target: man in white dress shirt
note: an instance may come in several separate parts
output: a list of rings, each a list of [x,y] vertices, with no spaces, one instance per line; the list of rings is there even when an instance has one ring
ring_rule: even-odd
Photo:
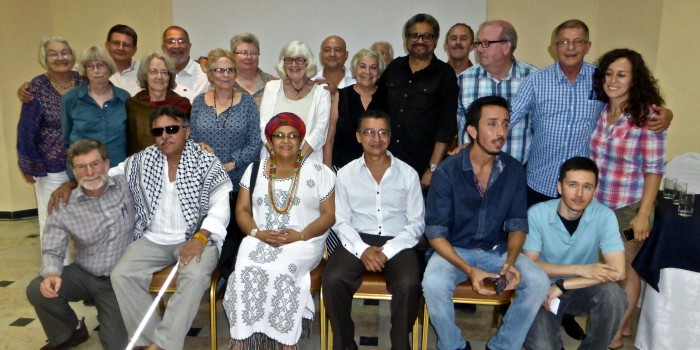
[[[177,85],[173,91],[193,102],[195,97],[200,94],[207,91],[209,87],[209,82],[206,74],[198,63],[190,58],[191,43],[187,31],[181,27],[177,26],[170,26],[164,30],[163,36],[162,51],[172,59],[175,65],[177,74],[176,79]]]
[[[344,39],[339,36],[333,35],[324,39],[320,47],[319,57],[322,67],[314,78],[314,80],[324,80],[331,88],[339,89],[357,83],[351,72],[344,67],[349,55]]]
[[[392,294],[391,305],[392,324],[390,335],[393,349],[409,349],[409,331],[417,316],[420,291],[420,278],[419,257],[415,249],[424,228],[424,205],[418,174],[414,169],[387,151],[391,135],[389,116],[382,111],[367,111],[359,118],[356,136],[364,151],[363,156],[353,161],[338,171],[336,187],[336,221],[333,228],[340,238],[341,243],[330,258],[322,277],[324,300],[333,331],[335,349],[357,349],[354,339],[354,324],[350,316],[353,295],[360,285],[365,271],[384,273],[388,291]]]

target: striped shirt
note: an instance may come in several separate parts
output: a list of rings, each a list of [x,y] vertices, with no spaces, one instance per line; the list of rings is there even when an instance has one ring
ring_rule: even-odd
[[[518,61],[513,58],[513,64],[510,71],[506,77],[499,81],[490,74],[480,65],[473,66],[457,76],[460,93],[458,101],[457,115],[458,133],[458,141],[460,145],[470,142],[466,133],[466,122],[465,113],[470,104],[477,98],[494,95],[502,97],[509,101],[517,92],[523,79],[538,69],[527,63]],[[507,139],[503,150],[522,163],[526,163],[531,141],[530,119],[525,115],[523,121],[516,125],[510,127]]]
[[[528,158],[527,175],[528,186],[539,193],[552,197],[557,197],[556,183],[561,164],[568,159],[575,156],[589,157],[590,153],[589,142],[604,103],[598,101],[592,87],[593,75],[596,67],[590,63],[584,62],[574,84],[563,74],[558,62],[528,76],[522,83],[511,104],[511,127],[517,124],[529,114],[532,130],[532,142]]]
[[[75,263],[83,269],[95,276],[109,276],[113,268],[122,256],[128,246],[133,240],[133,234],[135,223],[135,212],[133,199],[123,175],[119,175],[108,178],[107,190],[100,197],[90,197],[85,195],[80,186],[73,191],[68,205],[52,212],[48,217],[42,239],[42,257],[43,265],[39,273],[43,277],[50,273],[61,275],[63,268],[63,264],[69,241],[69,237],[73,239],[75,250]]]
[[[598,121],[590,143],[591,157],[596,163],[599,169],[599,182],[596,197],[599,201],[612,209],[618,209],[641,201],[644,185],[644,175],[651,173],[662,175],[664,171],[664,161],[666,132],[656,133],[648,129],[646,125],[638,127],[631,123],[628,114],[624,114],[611,125],[607,127],[608,113],[608,108],[605,108]]]

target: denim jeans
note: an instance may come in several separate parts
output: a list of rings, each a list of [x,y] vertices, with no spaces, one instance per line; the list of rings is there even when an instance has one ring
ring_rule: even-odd
[[[516,289],[516,296],[505,316],[502,323],[497,332],[487,343],[488,348],[502,350],[507,349],[520,350],[531,324],[544,300],[549,286],[549,279],[541,268],[521,253],[516,260],[515,267],[520,273],[522,279]],[[430,314],[430,318],[438,338],[437,347],[441,350],[450,350],[459,349],[465,346],[466,342],[456,324],[452,298],[456,285],[466,281],[469,277],[462,271],[435,252],[429,260],[424,275],[422,286],[425,300]],[[500,273],[508,253],[501,254],[491,251],[454,247],[458,255],[469,264],[490,273]]]
[[[606,349],[615,335],[627,306],[627,300],[624,292],[617,283],[606,283],[584,288],[570,290],[559,297],[560,303],[557,316],[541,307],[529,331],[524,345],[526,349],[539,350],[558,350],[562,348],[562,343],[560,335],[560,322],[563,314],[581,315],[588,314],[588,328],[586,336],[580,345],[579,349]]]

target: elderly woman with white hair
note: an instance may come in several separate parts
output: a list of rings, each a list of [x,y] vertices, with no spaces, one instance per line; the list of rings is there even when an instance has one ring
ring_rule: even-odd
[[[63,96],[61,103],[61,125],[64,141],[66,147],[79,140],[88,138],[97,140],[106,145],[111,164],[118,164],[126,159],[127,142],[126,131],[126,114],[125,105],[130,96],[127,91],[116,87],[109,81],[110,76],[116,71],[116,66],[113,60],[104,48],[95,46],[87,48],[81,57],[79,70],[82,76],[86,77],[89,82],[71,90]],[[74,178],[68,167],[69,177]]]
[[[34,185],[36,194],[40,229],[41,236],[47,215],[48,200],[51,194],[57,187],[67,180],[66,169],[66,148],[61,131],[60,120],[60,108],[62,96],[75,87],[80,85],[85,81],[78,73],[72,70],[75,63],[74,51],[64,38],[56,36],[42,39],[39,48],[39,63],[47,70],[33,79],[29,84],[28,89],[35,98],[22,104],[18,126],[17,143],[18,162],[21,171],[26,181]]]
[[[137,72],[137,78],[139,85],[143,90],[127,100],[126,105],[127,121],[128,155],[136,153],[153,144],[153,136],[150,131],[150,115],[159,107],[165,105],[172,105],[181,110],[189,116],[192,106],[189,100],[173,91],[176,85],[176,72],[174,64],[168,56],[160,52],[154,52],[143,57]]]
[[[258,38],[253,33],[243,32],[233,36],[230,41],[230,49],[234,56],[237,73],[234,88],[241,93],[246,92],[251,95],[254,99],[258,108],[260,107],[265,86],[267,82],[277,78],[263,71],[259,67],[260,45]]]
[[[304,121],[308,131],[299,151],[302,157],[310,157],[319,163],[322,162],[322,148],[325,143],[327,134],[331,100],[330,93],[322,85],[318,85],[311,79],[317,74],[317,66],[313,54],[307,45],[299,41],[293,41],[283,47],[276,67],[281,80],[272,80],[266,84],[260,109],[260,125],[265,125],[274,116],[283,112],[290,112],[296,114]],[[273,153],[272,145],[266,138],[263,132],[261,135],[262,141],[265,146],[261,152],[261,160]]]

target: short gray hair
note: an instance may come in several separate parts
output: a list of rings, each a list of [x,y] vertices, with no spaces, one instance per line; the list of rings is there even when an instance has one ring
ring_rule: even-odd
[[[170,57],[161,52],[152,52],[142,58],[139,68],[137,72],[137,79],[140,87],[144,89],[148,89],[147,76],[150,64],[153,59],[159,59],[163,61],[168,71],[169,81],[168,86],[168,90],[172,90],[177,86],[176,79],[176,70],[174,64],[170,58]]]
[[[394,56],[394,51],[392,46],[389,42],[385,41],[375,41],[371,46],[370,48],[373,50],[376,45],[378,45],[382,44],[387,46],[389,50],[389,54],[392,58],[393,60]]]
[[[260,46],[258,38],[254,34],[247,32],[243,32],[235,35],[230,39],[230,51],[232,52],[236,51],[237,46],[244,43],[254,45],[257,49],[260,54]]]
[[[81,57],[79,67],[79,71],[80,75],[85,76],[87,71],[86,65],[94,61],[101,61],[105,63],[109,69],[110,75],[114,74],[117,70],[116,66],[113,60],[104,47],[93,46],[86,49],[83,53]]]
[[[75,63],[75,53],[73,49],[70,45],[67,40],[62,37],[58,36],[53,36],[51,37],[45,37],[41,40],[39,48],[39,62],[42,67],[48,70],[48,66],[47,47],[49,43],[55,42],[62,43],[66,45],[70,51]]]
[[[510,22],[503,20],[490,20],[492,21],[487,21],[481,24],[478,31],[479,33],[482,29],[482,28],[488,25],[495,25],[500,26],[502,30],[498,40],[508,40],[511,44],[511,53],[513,53],[517,47],[518,36],[516,30]]]
[[[276,68],[281,79],[285,80],[287,77],[284,68],[284,59],[287,57],[304,57],[307,61],[306,76],[309,78],[314,78],[318,71],[317,64],[313,54],[308,45],[300,41],[292,41],[283,47],[279,56],[279,61]]]
[[[103,161],[109,159],[108,156],[107,150],[105,145],[99,141],[92,139],[82,139],[73,143],[69,148],[67,152],[67,159],[72,169],[74,167],[73,160],[76,156],[84,155],[94,150],[98,150],[100,154]]]
[[[367,57],[373,57],[377,60],[378,64],[378,72],[380,77],[385,70],[385,64],[379,52],[369,49],[363,48],[356,53],[353,57],[351,61],[351,66],[353,77],[357,69],[357,65],[359,64],[360,59]]]

